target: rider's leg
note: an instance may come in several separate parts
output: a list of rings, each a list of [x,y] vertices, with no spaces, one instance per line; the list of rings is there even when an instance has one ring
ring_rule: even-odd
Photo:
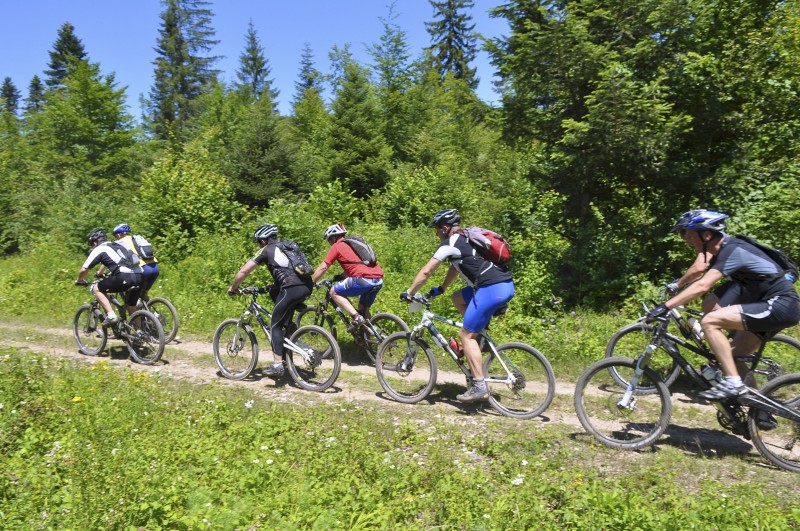
[[[723,373],[727,377],[735,377],[739,376],[733,357],[733,350],[726,333],[729,330],[744,330],[744,324],[742,320],[741,309],[738,304],[717,309],[705,314],[701,321],[701,325],[711,349],[719,363]]]
[[[335,292],[335,286],[330,288],[330,294],[333,301],[341,308],[352,318],[358,313],[351,303],[347,297],[340,295]]]
[[[94,295],[103,309],[107,315],[115,315],[113,308],[107,296],[102,292],[98,289],[98,285],[96,284],[91,288]]]

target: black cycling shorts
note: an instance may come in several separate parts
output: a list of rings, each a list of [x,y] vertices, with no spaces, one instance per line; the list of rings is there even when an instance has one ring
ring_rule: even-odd
[[[132,288],[141,286],[142,280],[142,275],[138,273],[119,273],[107,277],[101,280],[97,285],[97,289],[103,293],[124,293],[125,305],[132,306],[137,303],[139,296],[139,289],[128,291]]]
[[[795,294],[783,294],[773,295],[770,299],[763,300],[750,291],[746,290],[740,282],[728,282],[713,292],[718,297],[720,307],[736,305],[740,306],[743,324],[746,330],[753,332],[775,332],[794,325],[800,322],[800,301]]]

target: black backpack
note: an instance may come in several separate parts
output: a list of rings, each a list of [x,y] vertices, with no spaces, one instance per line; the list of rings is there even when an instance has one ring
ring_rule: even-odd
[[[347,243],[356,253],[361,260],[358,262],[340,262],[343,263],[354,264],[358,263],[366,265],[371,267],[377,265],[377,258],[373,249],[362,237],[353,235],[343,238],[343,241]]]
[[[313,270],[305,255],[301,252],[297,243],[291,240],[282,240],[275,245],[286,255],[289,261],[289,267],[301,278],[311,277]]]
[[[117,253],[120,258],[118,265],[129,268],[134,268],[138,266],[140,260],[137,254],[132,251],[129,247],[118,242],[114,241],[107,244]]]
[[[779,250],[760,243],[756,240],[746,235],[736,234],[736,238],[756,247],[763,252],[782,269],[782,272],[774,275],[745,275],[743,280],[754,280],[758,281],[773,280],[784,276],[792,282],[795,282],[798,278],[798,266],[790,257],[783,252]]]

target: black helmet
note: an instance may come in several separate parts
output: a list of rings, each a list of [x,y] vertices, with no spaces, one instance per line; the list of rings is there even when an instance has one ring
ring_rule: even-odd
[[[461,217],[456,209],[443,209],[436,213],[428,227],[430,228],[437,227],[444,225],[448,225],[452,226],[456,225],[460,225]]]
[[[682,229],[698,231],[704,231],[706,230],[718,232],[723,232],[726,228],[726,224],[724,220],[730,217],[726,214],[704,209],[698,209],[685,212],[680,216],[671,230],[673,231]]]
[[[257,242],[262,239],[269,239],[278,236],[278,227],[274,224],[265,224],[255,230],[253,237],[255,242]]]
[[[108,241],[107,236],[104,230],[100,228],[98,228],[89,233],[87,237],[88,242],[90,245],[95,242],[102,243]]]

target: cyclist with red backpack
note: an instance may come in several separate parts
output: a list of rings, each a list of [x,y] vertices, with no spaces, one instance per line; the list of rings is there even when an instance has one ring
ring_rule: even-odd
[[[357,327],[363,324],[365,319],[369,319],[370,315],[369,311],[383,285],[384,272],[378,264],[373,251],[362,238],[356,237],[345,238],[347,231],[342,223],[338,223],[328,227],[324,234],[324,238],[332,247],[311,276],[314,283],[318,282],[334,262],[338,261],[346,276],[331,287],[330,294],[334,302],[352,317],[352,327]],[[358,311],[353,307],[348,298],[359,296]]]
[[[464,393],[457,396],[458,401],[471,402],[488,399],[489,394],[484,379],[481,350],[477,340],[478,335],[488,325],[493,315],[506,306],[515,293],[512,275],[506,268],[492,261],[479,252],[461,228],[461,217],[456,209],[444,209],[435,214],[428,228],[433,228],[441,243],[431,259],[417,274],[408,290],[401,295],[401,299],[407,299],[419,291],[433,273],[446,259],[450,266],[441,285],[430,290],[426,296],[433,297],[443,294],[459,275],[467,282],[467,286],[453,293],[451,300],[463,317],[463,326],[458,335],[474,378],[473,385]]]

